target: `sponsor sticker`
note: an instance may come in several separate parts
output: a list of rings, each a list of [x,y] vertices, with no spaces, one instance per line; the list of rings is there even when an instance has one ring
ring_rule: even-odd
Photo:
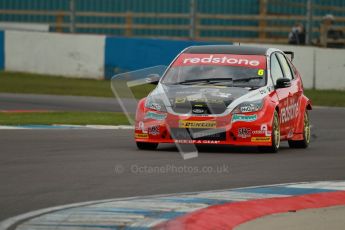
[[[260,94],[264,95],[265,94],[269,92],[267,89],[264,88],[259,90]]]
[[[145,118],[146,119],[160,120],[164,120],[167,116],[167,114],[162,114],[149,111],[149,112],[146,113]]]
[[[159,126],[152,126],[148,128],[148,132],[150,135],[154,135],[154,136],[159,134],[160,132]]]
[[[215,128],[216,126],[216,121],[194,121],[180,120],[179,123],[179,127],[182,128]]]
[[[256,130],[252,131],[252,134],[257,135],[264,135],[268,137],[271,136],[271,131],[268,131],[268,127],[267,124],[262,124],[260,128],[260,130]]]
[[[185,103],[186,99],[187,98],[175,98],[175,103],[179,104],[180,103]]]
[[[211,95],[225,98],[228,98],[232,96],[232,94],[228,93],[224,93],[220,92],[218,93],[212,93]]]
[[[192,112],[195,114],[201,114],[205,112],[205,110],[201,108],[196,108],[192,109]]]
[[[250,68],[255,68],[259,69],[261,75],[261,69],[262,71],[266,68],[266,60],[264,55],[244,55],[222,54],[194,54],[182,53],[174,63],[173,66],[183,66],[198,65],[231,66],[242,66]]]
[[[187,97],[188,101],[198,103],[207,103],[216,104],[220,104],[224,103],[222,99],[216,99],[208,98],[204,98],[197,96],[192,95]]]
[[[238,131],[238,137],[245,138],[251,137],[251,129],[249,128],[239,128]]]
[[[220,141],[214,140],[175,140],[175,143],[188,144],[216,144],[220,143]]]
[[[245,104],[247,105],[244,105],[240,107],[240,111],[244,113],[245,112],[250,112],[255,111],[256,107],[255,106],[250,104]]]
[[[256,130],[252,131],[252,134],[255,135],[264,135],[268,137],[271,136],[271,131],[265,131],[259,130]]]
[[[145,122],[141,121],[138,123],[138,127],[137,125],[136,130],[139,130],[143,132],[143,133],[147,133],[147,129],[146,131],[144,123]]]
[[[232,118],[232,122],[242,121],[245,122],[251,122],[257,120],[257,116],[256,114],[252,115],[246,115],[238,114],[234,114]]]
[[[135,130],[142,130],[142,127],[143,123],[141,120],[140,123],[139,121],[135,127]]]
[[[271,142],[271,137],[270,136],[268,137],[253,137],[251,138],[251,142]]]
[[[220,104],[224,103],[222,99],[221,99],[203,98],[199,96],[191,95],[192,96],[182,97],[176,97],[175,99],[175,103],[178,104],[186,103],[186,100],[188,100],[188,102],[203,103]],[[229,97],[227,96],[232,94],[223,94],[221,95],[216,95],[219,96],[224,96]]]
[[[297,117],[298,115],[298,102],[294,102],[283,108],[281,110],[281,123],[285,123]]]
[[[135,138],[146,139],[149,137],[147,133],[140,134],[136,133],[135,136]]]
[[[161,105],[157,103],[152,102],[148,104],[148,108],[155,110],[161,110]]]
[[[267,124],[262,124],[260,128],[262,130],[260,131],[264,131],[267,132],[268,128]]]

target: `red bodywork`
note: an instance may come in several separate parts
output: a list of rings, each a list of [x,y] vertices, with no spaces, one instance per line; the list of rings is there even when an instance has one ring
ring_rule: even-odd
[[[278,111],[280,122],[281,140],[303,140],[304,115],[306,110],[311,110],[311,103],[307,97],[303,94],[303,87],[301,77],[296,68],[290,63],[294,72],[295,77],[291,82],[291,86],[286,88],[273,89],[265,96],[262,109],[256,112],[245,113],[246,116],[256,116],[256,121],[232,121],[234,114],[230,113],[224,116],[193,116],[178,115],[165,112],[160,112],[146,108],[145,103],[146,98],[140,100],[137,108],[135,130],[135,140],[139,142],[164,143],[183,143],[231,145],[242,146],[270,146],[272,143],[272,125],[274,112]],[[171,129],[178,128],[183,128],[185,123],[190,121],[194,124],[198,124],[198,121],[203,122],[207,126],[209,130],[215,129],[224,130],[226,136],[221,140],[192,140],[191,138],[173,139],[171,133]],[[147,113],[162,115],[159,117],[164,119],[144,118]],[[191,64],[187,61],[183,64],[179,58],[173,65]],[[264,61],[269,60],[264,57]]]

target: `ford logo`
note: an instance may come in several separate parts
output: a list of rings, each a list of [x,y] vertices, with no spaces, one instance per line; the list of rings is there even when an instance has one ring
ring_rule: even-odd
[[[192,110],[193,113],[198,114],[202,114],[206,111],[204,109],[196,108]]]

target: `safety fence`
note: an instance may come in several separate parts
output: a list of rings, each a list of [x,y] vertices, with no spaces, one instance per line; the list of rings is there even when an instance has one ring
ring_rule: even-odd
[[[331,13],[335,16],[335,23],[338,30],[345,32],[345,1],[339,0],[324,1],[320,0],[246,0],[238,1],[216,0],[182,0],[178,1],[168,0],[164,1],[154,0],[139,1],[135,0],[90,0],[86,1],[76,0],[29,0],[25,1],[17,0],[1,0],[0,5],[0,21],[6,22],[44,23],[50,25],[51,31],[60,32],[94,33],[132,37],[148,37],[176,39],[187,39],[213,41],[269,43],[287,43],[288,34],[293,24],[299,21],[306,25],[311,32],[310,40],[321,45],[328,44],[319,42],[320,32],[320,25],[324,15]],[[341,38],[334,42],[343,43],[345,39]]]

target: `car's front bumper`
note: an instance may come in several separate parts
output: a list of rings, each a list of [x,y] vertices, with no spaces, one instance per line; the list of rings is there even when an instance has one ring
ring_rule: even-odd
[[[212,144],[246,146],[270,146],[272,142],[271,132],[272,116],[266,114],[262,111],[254,113],[238,114],[229,114],[225,116],[194,116],[176,115],[168,113],[162,113],[155,111],[146,111],[142,119],[136,120],[135,131],[135,140],[138,142],[165,143]]]

